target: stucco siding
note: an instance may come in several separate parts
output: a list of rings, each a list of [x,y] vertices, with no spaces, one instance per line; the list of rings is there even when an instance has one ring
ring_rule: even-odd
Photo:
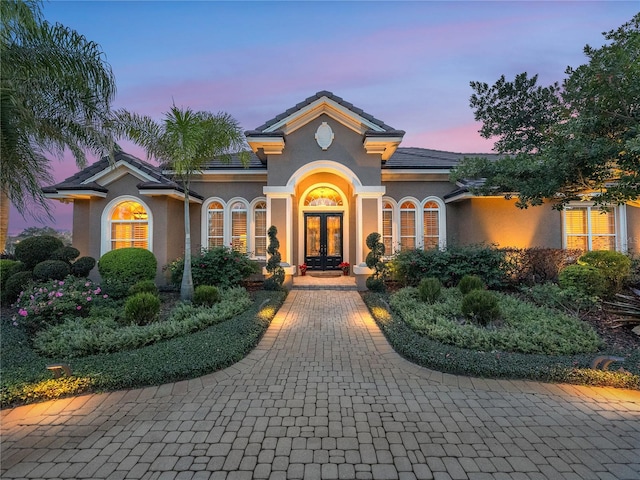
[[[451,182],[422,182],[414,181],[412,182],[388,182],[382,183],[386,191],[385,196],[390,197],[397,201],[405,197],[413,197],[420,201],[430,196],[438,197],[442,199],[448,193],[452,191],[455,187]]]
[[[551,209],[550,205],[544,205],[523,210],[519,209],[515,206],[515,200],[508,200],[500,198],[475,198],[447,205],[448,237],[448,243],[452,245],[487,244],[495,244],[501,247],[515,247],[519,248],[536,247],[562,248],[562,230],[561,213]]]

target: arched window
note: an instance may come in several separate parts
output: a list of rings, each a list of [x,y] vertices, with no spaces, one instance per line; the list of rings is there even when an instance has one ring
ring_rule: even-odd
[[[207,213],[208,217],[207,244],[209,249],[210,248],[224,245],[224,207],[220,202],[214,201],[209,204]]]
[[[247,253],[247,207],[243,202],[237,201],[230,206],[231,220],[231,245],[234,250],[243,253]]]
[[[416,248],[416,205],[411,201],[404,201],[400,207],[400,249],[403,250]]]
[[[433,201],[427,201],[423,208],[423,249],[438,248],[440,243],[439,206],[437,202]]]
[[[148,214],[143,205],[138,202],[131,200],[127,200],[116,204],[111,211],[109,216],[110,230],[110,250],[133,247],[149,249],[149,223]]]
[[[260,201],[255,204],[253,211],[254,233],[253,245],[254,257],[259,258],[266,258],[267,238],[266,216],[267,210],[266,202]]]
[[[392,203],[388,201],[383,201],[382,214],[382,240],[385,247],[385,256],[388,257],[393,255],[393,225],[394,219],[393,217],[394,207]]]
[[[335,190],[329,187],[317,187],[310,191],[304,201],[304,206],[342,206],[343,204],[340,194]]]

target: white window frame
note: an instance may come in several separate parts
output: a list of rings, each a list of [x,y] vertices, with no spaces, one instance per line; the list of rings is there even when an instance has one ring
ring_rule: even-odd
[[[626,205],[610,206],[610,211],[614,219],[614,234],[609,236],[614,236],[614,250],[623,253],[627,253],[627,236],[626,213]],[[591,210],[600,208],[592,202],[572,202],[566,207],[577,209],[587,209],[587,230],[586,234],[587,242],[587,251],[592,251],[593,235],[591,225]],[[567,230],[566,209],[562,211],[562,236],[563,248],[568,248],[568,234]]]
[[[419,215],[420,225],[419,229],[420,233],[420,248],[424,248],[424,217],[425,205],[430,202],[435,202],[438,206],[438,248],[443,251],[446,247],[446,207],[444,202],[439,197],[433,196],[429,196],[422,201],[420,205],[421,210],[421,214]]]
[[[201,244],[202,248],[208,249],[210,236],[209,233],[209,208],[212,203],[216,202],[222,205],[223,219],[223,234],[222,239],[223,245],[228,245],[228,242],[226,238],[227,229],[226,224],[226,215],[227,205],[224,200],[218,197],[211,197],[204,202],[202,206],[201,223]]]
[[[396,201],[389,197],[382,197],[381,203],[382,207],[381,220],[383,223],[383,216],[385,211],[391,211],[391,231],[390,244],[391,248],[390,251],[385,251],[385,258],[391,258],[399,248],[399,243],[397,239],[398,233],[398,205]],[[380,232],[383,243],[384,239],[389,237],[384,235],[384,226]],[[391,208],[389,209],[384,208],[384,203],[389,203]]]
[[[239,197],[235,197],[228,201],[226,208],[226,217],[227,221],[225,226],[227,245],[233,248],[233,242],[234,238],[233,233],[233,216],[232,214],[234,205],[238,203],[243,204],[246,218],[245,245],[246,251],[239,253],[247,254],[249,251],[250,225],[249,226],[250,218],[250,211],[249,204],[246,199]]]
[[[398,216],[397,214],[398,236],[398,249],[403,250],[402,242],[403,238],[410,238],[409,236],[403,237],[402,234],[402,212],[406,210],[401,207],[405,202],[411,202],[414,206],[413,213],[414,211],[414,230],[413,234],[414,242],[414,248],[419,248],[421,243],[420,239],[421,231],[420,227],[422,222],[420,219],[421,215],[417,215],[421,210],[421,202],[412,197],[405,197],[397,202],[397,208]]]
[[[250,235],[249,236],[250,248],[248,247],[252,258],[258,260],[266,260],[267,255],[266,250],[268,246],[268,240],[267,231],[269,227],[267,220],[267,201],[266,197],[258,197],[251,202],[250,207],[251,216],[249,224]],[[255,252],[257,242],[255,214],[257,210],[257,205],[264,202],[265,206],[264,210],[265,214],[265,256],[257,256]]]
[[[111,234],[111,217],[116,206],[121,203],[130,201],[138,203],[143,206],[147,214],[147,224],[148,228],[147,247],[149,251],[153,252],[153,246],[152,242],[153,236],[153,217],[152,212],[148,205],[143,200],[138,197],[127,195],[123,195],[115,198],[108,203],[102,211],[101,220],[101,228],[102,232],[101,239],[101,256],[112,250],[111,245],[112,241]]]

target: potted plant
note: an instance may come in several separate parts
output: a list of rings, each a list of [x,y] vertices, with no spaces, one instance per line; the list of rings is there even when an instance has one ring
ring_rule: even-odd
[[[298,266],[300,273],[301,276],[305,276],[306,272],[308,267],[306,263],[304,263]]]
[[[342,262],[337,266],[342,269],[343,273],[345,276],[349,275],[350,264],[347,262]]]

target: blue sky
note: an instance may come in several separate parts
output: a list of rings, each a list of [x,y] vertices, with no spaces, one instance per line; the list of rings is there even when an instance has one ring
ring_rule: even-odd
[[[51,0],[43,6],[44,19],[73,28],[101,46],[115,74],[118,91],[115,106],[158,118],[173,104],[198,110],[225,111],[234,116],[245,130],[252,129],[318,91],[328,90],[406,133],[402,146],[431,148],[461,152],[491,152],[492,142],[481,138],[469,104],[471,80],[493,83],[503,74],[509,79],[522,72],[538,73],[543,84],[563,80],[565,67],[585,64],[584,44],[603,45],[602,32],[617,28],[638,12],[638,2],[597,1],[563,2],[413,1],[409,2],[267,1],[75,1]],[[28,226],[50,225],[59,229],[71,229],[71,206],[55,203],[55,221],[39,222],[11,211],[9,233],[15,235]],[[52,161],[54,180],[60,181],[78,171],[72,160]],[[124,149],[144,159],[144,151],[123,141]]]

